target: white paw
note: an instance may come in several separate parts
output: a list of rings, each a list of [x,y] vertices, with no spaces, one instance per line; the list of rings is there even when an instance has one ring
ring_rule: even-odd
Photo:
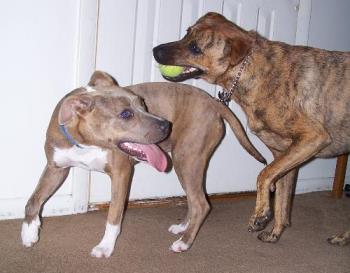
[[[22,227],[21,233],[22,243],[25,247],[30,247],[32,246],[38,241],[39,237],[38,235],[40,226],[40,220],[38,216],[36,216],[32,221],[30,224],[23,222]]]
[[[98,258],[106,257],[106,258],[110,257],[114,250],[116,240],[120,232],[120,226],[118,225],[112,225],[108,223],[107,222],[104,236],[100,243],[92,249],[91,254],[91,256]]]
[[[168,229],[168,231],[176,235],[177,234],[182,233],[186,230],[188,226],[188,221],[186,224],[180,223],[182,224],[177,224],[171,225]]]
[[[103,258],[101,257],[109,258],[113,252],[114,248],[114,246],[104,246],[98,245],[94,247],[91,252],[91,256],[98,258]]]
[[[182,240],[182,238],[180,238],[180,239],[176,241],[171,245],[170,250],[172,250],[174,252],[178,253],[183,252],[189,249],[189,245],[184,243]]]

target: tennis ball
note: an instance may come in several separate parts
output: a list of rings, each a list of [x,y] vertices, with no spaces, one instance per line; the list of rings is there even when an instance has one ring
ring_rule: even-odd
[[[159,68],[162,75],[165,76],[171,77],[175,77],[179,75],[183,72],[184,68],[180,66],[164,65],[159,65]]]

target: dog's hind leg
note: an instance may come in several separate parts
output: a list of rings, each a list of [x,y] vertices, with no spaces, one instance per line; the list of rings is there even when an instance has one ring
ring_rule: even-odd
[[[185,251],[190,248],[204,220],[209,212],[210,207],[205,195],[204,186],[205,174],[208,162],[215,148],[221,139],[223,134],[223,126],[221,122],[214,121],[208,121],[209,125],[204,125],[206,131],[195,132],[195,128],[189,128],[191,134],[184,133],[182,139],[177,139],[177,143],[173,150],[173,160],[174,168],[183,187],[187,195],[188,213],[185,221],[178,225],[171,226],[169,230],[174,233],[184,233],[181,237],[171,245],[170,249],[175,252],[180,252]]]
[[[24,221],[22,225],[21,235],[23,246],[30,247],[38,241],[39,237],[39,232],[40,224],[39,213],[43,204],[58,188],[62,184],[66,178],[69,172],[69,168],[58,168],[47,164],[44,170],[37,186],[35,190],[30,198],[27,203],[25,209],[25,217]]]
[[[273,243],[278,241],[283,231],[286,227],[290,225],[290,216],[292,200],[294,186],[296,179],[298,169],[292,170],[279,180],[276,183],[275,201],[274,212],[274,217],[275,221],[273,227],[271,231],[264,231],[259,234],[258,237],[261,241]]]
[[[168,229],[169,232],[176,235],[179,234],[183,234],[188,227],[190,219],[191,211],[191,207],[188,206],[188,209],[187,214],[185,218],[181,223],[177,224],[172,224]],[[176,156],[177,155],[173,156],[173,160],[174,168],[177,173],[178,178],[182,187],[186,194],[187,190],[186,185],[184,178],[180,175],[182,175],[182,173],[178,171],[181,167],[177,165],[182,163],[180,162],[179,164]]]
[[[190,248],[197,234],[200,227],[208,213],[210,208],[203,189],[203,182],[205,170],[205,162],[199,158],[194,160],[183,160],[180,169],[176,167],[179,179],[186,183],[185,191],[187,196],[188,210],[188,214],[184,222],[177,226],[174,225],[169,228],[175,234],[174,229],[180,230],[183,235],[171,245],[170,249],[175,252],[183,252]]]
[[[103,237],[99,244],[94,247],[91,252],[91,256],[99,258],[105,257],[107,258],[111,256],[114,250],[116,241],[121,229],[121,225],[130,183],[131,179],[131,175],[133,171],[133,165],[125,156],[121,157],[115,156],[112,161],[115,163],[111,165],[110,171],[108,173],[111,178],[111,200],[110,207],[108,213],[104,236]]]
[[[347,231],[339,235],[335,235],[327,239],[327,241],[331,244],[342,246],[344,246],[350,243],[350,230]]]

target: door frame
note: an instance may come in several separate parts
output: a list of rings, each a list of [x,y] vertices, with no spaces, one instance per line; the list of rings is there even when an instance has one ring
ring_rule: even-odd
[[[98,0],[92,0],[88,1],[84,0],[80,0],[78,11],[79,13],[77,17],[78,33],[76,48],[75,69],[75,86],[83,86],[87,84],[91,75],[95,71],[96,67],[97,40],[98,28],[99,7],[100,1]],[[82,213],[87,212],[89,203],[90,181],[90,171],[79,168],[72,168],[72,192],[73,204],[72,213]]]

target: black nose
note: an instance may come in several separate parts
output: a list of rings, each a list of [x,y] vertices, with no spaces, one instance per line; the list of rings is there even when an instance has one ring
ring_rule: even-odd
[[[166,135],[168,135],[170,128],[170,122],[166,120],[161,121],[159,123],[159,127],[162,132]]]
[[[153,48],[153,55],[155,59],[158,63],[162,63],[162,61],[165,57],[165,53],[164,46],[162,45],[158,45],[158,46]]]
[[[174,56],[177,55],[178,48],[177,43],[178,42],[170,42],[168,43],[163,44],[156,46],[158,47],[153,48],[153,55],[156,61],[161,64],[168,65],[174,64]]]

